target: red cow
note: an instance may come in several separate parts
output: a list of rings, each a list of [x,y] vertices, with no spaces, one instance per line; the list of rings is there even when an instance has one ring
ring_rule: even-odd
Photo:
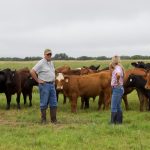
[[[150,90],[150,70],[147,70],[146,74],[146,78],[147,82],[146,83],[145,88]]]
[[[71,75],[73,76],[66,75],[68,76],[64,76],[61,74],[59,74],[59,78],[57,78],[58,82],[57,85],[57,89],[63,89],[64,94],[68,97],[69,97],[71,104],[71,110],[72,112],[76,112],[77,106],[77,100],[79,96],[84,97],[88,97],[101,96],[101,92],[102,93],[104,94],[102,102],[104,101],[106,108],[108,109],[110,102],[111,94],[110,77],[110,73],[109,71],[105,71],[103,72],[86,75],[80,76]],[[100,102],[98,103],[101,104]],[[100,101],[102,100],[98,100]]]

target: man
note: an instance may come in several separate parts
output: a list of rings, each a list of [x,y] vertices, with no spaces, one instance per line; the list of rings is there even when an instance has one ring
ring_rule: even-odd
[[[52,60],[51,62],[52,51],[49,49],[45,49],[44,54],[44,58],[39,61],[31,70],[30,72],[32,77],[34,78],[39,85],[40,98],[40,102],[41,118],[41,122],[45,124],[46,122],[46,111],[49,104],[50,109],[50,113],[51,123],[56,123],[57,121],[56,116],[57,106],[57,102],[55,86],[55,70]]]
[[[112,73],[111,84],[112,88],[112,92],[111,107],[111,123],[114,124],[122,124],[123,117],[122,113],[121,104],[122,98],[124,91],[123,85],[124,75],[124,69],[120,63],[120,57],[118,56],[114,56],[113,58],[112,56],[112,61],[110,65],[110,70]]]

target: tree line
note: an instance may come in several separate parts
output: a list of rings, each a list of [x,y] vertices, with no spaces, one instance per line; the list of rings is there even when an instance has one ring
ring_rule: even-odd
[[[55,54],[54,57],[51,58],[54,60],[110,60],[111,58],[112,57],[100,56],[96,57],[82,56],[76,58],[74,57],[69,57],[67,54],[63,53],[58,53],[60,54]],[[13,57],[2,57],[1,56],[0,61],[30,61],[39,60],[43,57],[36,56],[38,57],[27,57],[23,58]],[[135,55],[133,56],[120,56],[122,60],[138,60],[140,59],[145,60],[143,59],[147,60],[150,59],[150,56]]]

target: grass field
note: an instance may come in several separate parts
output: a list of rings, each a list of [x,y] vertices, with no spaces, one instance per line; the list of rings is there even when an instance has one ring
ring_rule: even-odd
[[[33,100],[33,106],[29,109],[28,105],[24,106],[22,96],[21,99],[21,110],[17,110],[16,103],[16,96],[12,96],[11,109],[7,111],[5,110],[6,102],[5,95],[0,93],[0,150],[46,150],[50,149],[55,150],[150,150],[150,112],[145,111],[140,113],[139,108],[139,101],[137,95],[135,91],[131,93],[128,97],[130,109],[129,111],[125,111],[124,104],[123,102],[122,104],[124,119],[123,125],[109,125],[110,111],[97,111],[98,104],[98,98],[94,102],[91,98],[90,103],[90,108],[87,110],[80,110],[80,98],[78,101],[78,106],[76,115],[70,112],[70,104],[67,100],[67,104],[63,104],[63,98],[60,94],[58,105],[58,112],[57,116],[59,124],[55,125],[49,124],[49,110],[47,110],[47,120],[48,120],[46,125],[40,125],[39,95],[37,87],[34,87]],[[101,68],[108,66],[109,61],[56,61],[54,66],[58,67],[68,63],[72,68],[81,67],[85,65],[88,66],[92,64],[101,64]],[[0,62],[0,67],[1,69],[9,67],[13,69],[17,69],[25,67],[31,68],[37,62]],[[131,64],[130,66],[131,61],[123,61],[122,64],[127,69],[132,68]]]

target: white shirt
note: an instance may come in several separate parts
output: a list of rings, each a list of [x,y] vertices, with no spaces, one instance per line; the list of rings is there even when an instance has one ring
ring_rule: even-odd
[[[47,82],[55,81],[55,70],[53,62],[51,61],[48,62],[45,58],[41,59],[32,69],[36,71],[35,72],[37,73],[39,79]]]

